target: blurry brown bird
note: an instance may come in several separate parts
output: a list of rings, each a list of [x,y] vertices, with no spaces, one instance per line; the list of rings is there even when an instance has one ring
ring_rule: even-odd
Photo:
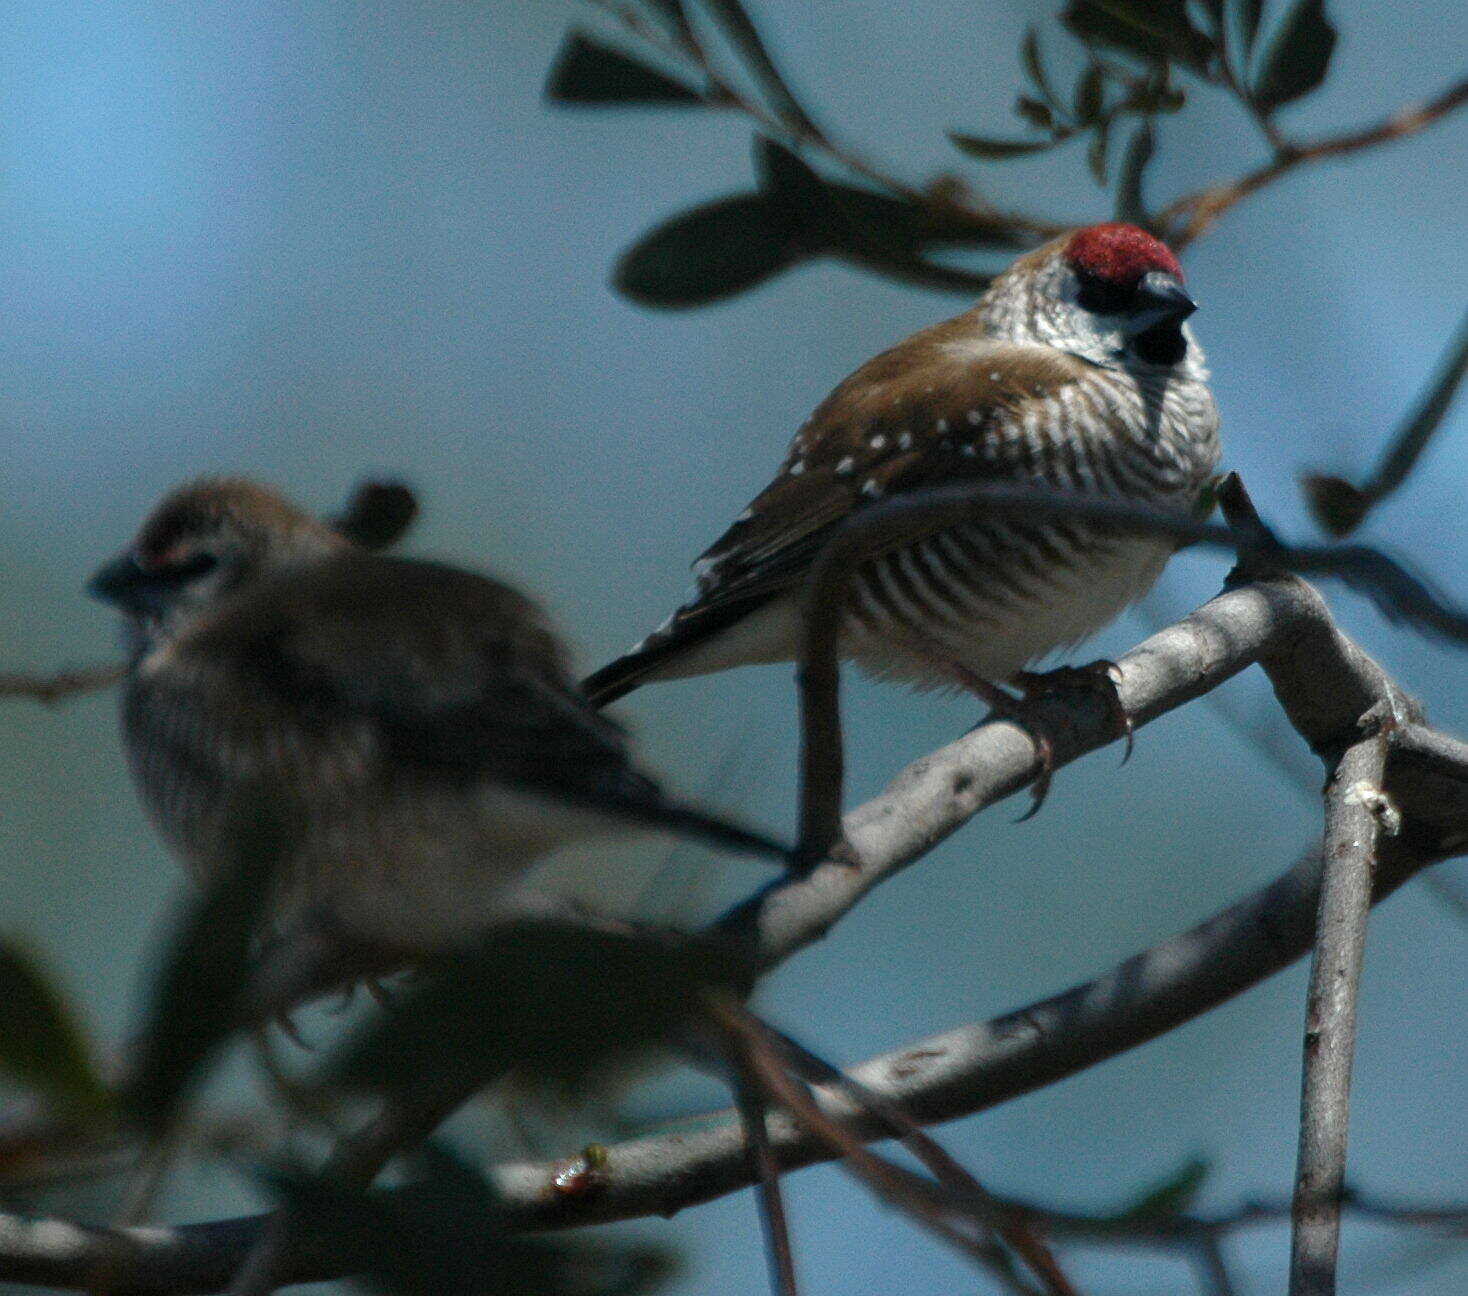
[[[1184,321],[1195,309],[1172,251],[1135,225],[1102,224],[1065,235],[1018,259],[965,314],[927,329],[863,365],[835,389],[799,431],[777,476],[694,566],[697,593],[656,631],[584,682],[589,697],[603,705],[650,681],[703,674],[745,664],[791,660],[797,651],[801,585],[825,544],[844,521],[875,501],[961,481],[1027,483],[1121,498],[1184,511],[1192,507],[1218,462],[1217,415],[1202,354]],[[963,685],[1000,706],[1007,698],[991,685],[1104,626],[1151,587],[1171,552],[1172,544],[1066,519],[976,520],[911,540],[861,565],[849,587],[841,651],[871,673],[925,685]]]
[[[279,924],[320,916],[354,939],[409,953],[453,943],[502,913],[512,887],[538,858],[571,840],[636,826],[663,828],[731,849],[783,857],[783,847],[763,837],[670,800],[631,764],[621,732],[592,709],[573,683],[564,649],[538,606],[502,583],[444,565],[375,555],[263,487],[244,480],[206,480],[184,487],[160,502],[128,549],[94,576],[89,590],[123,611],[132,657],[123,700],[123,736],[135,779],[156,825],[196,879],[209,880],[228,862],[240,806],[267,803],[289,828],[273,916]]]

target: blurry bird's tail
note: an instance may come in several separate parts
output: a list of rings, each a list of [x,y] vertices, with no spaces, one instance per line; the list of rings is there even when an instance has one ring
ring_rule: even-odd
[[[787,865],[792,864],[795,853],[793,848],[756,831],[738,825],[689,805],[663,799],[651,804],[643,811],[631,810],[628,817],[655,827],[661,827],[721,849],[780,860]]]
[[[793,848],[759,832],[736,824],[692,805],[665,797],[652,781],[635,774],[636,784],[607,795],[592,794],[577,798],[588,807],[631,824],[670,831],[680,836],[731,852],[775,859],[790,866],[796,856]]]

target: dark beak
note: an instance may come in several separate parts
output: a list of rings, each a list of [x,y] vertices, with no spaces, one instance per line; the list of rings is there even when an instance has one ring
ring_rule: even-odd
[[[1176,277],[1163,271],[1152,271],[1143,276],[1136,289],[1135,305],[1130,317],[1131,330],[1140,334],[1162,323],[1180,324],[1199,308]]]
[[[132,551],[128,550],[119,555],[96,572],[88,582],[86,588],[89,595],[133,615],[156,615],[160,608],[160,599],[164,592],[163,586],[155,574],[145,571],[138,563]]]

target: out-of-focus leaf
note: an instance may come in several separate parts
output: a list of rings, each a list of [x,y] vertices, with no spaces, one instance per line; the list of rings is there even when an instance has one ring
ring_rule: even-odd
[[[622,255],[614,273],[614,284],[621,293],[647,306],[675,308],[706,304],[746,290],[812,254],[801,242],[799,229],[785,206],[763,194],[745,194],[722,199],[682,213],[654,228]]]
[[[1148,59],[1170,58],[1200,72],[1204,70],[1214,50],[1214,41],[1191,25],[1185,0],[1072,0],[1062,15],[1063,22],[1084,42],[1119,48]]]
[[[321,1178],[282,1174],[268,1176],[302,1233],[347,1261],[355,1276],[371,1289],[399,1296],[623,1296],[650,1291],[671,1277],[676,1268],[668,1251],[646,1246],[591,1245],[516,1236],[504,1228],[502,1211],[490,1185],[469,1166],[432,1144],[424,1151],[425,1177],[404,1187],[366,1190],[342,1186]]]
[[[1310,474],[1303,477],[1301,483],[1309,509],[1319,525],[1329,534],[1337,538],[1345,537],[1358,527],[1375,502],[1372,496],[1344,478],[1330,475]]]
[[[687,937],[610,933],[568,923],[517,922],[488,933],[476,949],[440,960],[341,1048],[325,1067],[324,1080],[351,1089],[397,1089],[427,1074],[463,1075],[487,1084],[511,1072],[574,1089],[595,1072],[675,1042],[683,1029],[698,1020],[710,990],[736,991],[747,971],[726,952]]]
[[[269,903],[276,866],[284,847],[284,828],[271,809],[261,801],[234,816],[234,857],[211,885],[187,907],[166,948],[153,984],[134,1069],[122,1096],[124,1111],[131,1124],[152,1137],[166,1130],[206,1063],[238,1025],[238,1009],[247,986],[252,947]]]
[[[1099,185],[1106,186],[1108,177],[1108,152],[1110,133],[1110,121],[1103,119],[1097,123],[1087,151],[1087,161],[1089,169]]]
[[[1117,218],[1134,224],[1142,222],[1146,215],[1143,188],[1144,172],[1155,152],[1155,138],[1151,120],[1144,119],[1129,141],[1123,160],[1119,177],[1117,199]]]
[[[680,37],[688,37],[692,31],[690,20],[682,0],[649,0],[650,6],[656,10]]]
[[[1263,8],[1263,0],[1237,0],[1239,33],[1246,58],[1253,50],[1260,26]]]
[[[1174,1216],[1187,1210],[1195,1199],[1211,1170],[1210,1164],[1205,1158],[1194,1157],[1160,1180],[1146,1187],[1129,1203],[1123,1206],[1110,1217],[1118,1221],[1140,1221]]]
[[[919,253],[927,242],[945,240],[988,246],[1000,245],[998,239],[973,228],[972,221],[962,230],[942,205],[920,204],[826,180],[795,153],[774,141],[762,138],[757,142],[756,165],[764,192],[786,205],[800,229],[802,242],[810,249],[852,259],[900,279],[969,292],[979,287],[978,276],[925,260]]]
[[[1025,69],[1031,81],[1044,99],[1052,108],[1059,107],[1059,101],[1050,82],[1043,63],[1037,28],[1032,25],[1027,31],[1021,46],[1021,55]]]
[[[1336,31],[1325,14],[1324,0],[1300,0],[1285,17],[1263,56],[1252,91],[1252,99],[1262,109],[1271,110],[1309,94],[1324,81],[1337,39]]]
[[[419,506],[413,490],[402,483],[389,481],[368,481],[357,487],[342,513],[330,521],[330,525],[353,543],[370,550],[377,551],[390,547],[403,537],[417,517]]]
[[[1055,115],[1046,103],[1029,96],[1021,95],[1016,102],[1016,111],[1034,127],[1052,133],[1056,126]]]
[[[1407,479],[1443,423],[1468,372],[1468,314],[1465,314],[1441,361],[1410,413],[1393,436],[1377,467],[1360,487],[1340,477],[1307,475],[1302,482],[1310,507],[1320,525],[1337,538],[1347,535],[1359,525],[1371,508],[1402,485]]]
[[[956,132],[949,132],[949,138],[958,148],[972,156],[987,160],[1005,160],[1035,154],[1054,147],[1056,141],[1049,139],[1037,141],[1011,141]]]
[[[1088,127],[1100,118],[1103,104],[1104,74],[1099,65],[1093,63],[1088,66],[1077,81],[1073,97],[1073,112],[1078,124]]]
[[[32,954],[14,943],[0,943],[0,1072],[39,1093],[59,1115],[88,1122],[105,1114],[112,1098],[98,1071],[84,1031],[62,992]]]
[[[704,0],[732,42],[749,64],[752,71],[782,118],[798,132],[804,134],[818,134],[818,130],[792,93],[772,59],[757,28],[739,0]]]
[[[703,97],[685,85],[622,51],[605,44],[580,31],[574,31],[569,34],[558,55],[547,80],[545,95],[552,102],[585,105],[657,105],[703,103]]]

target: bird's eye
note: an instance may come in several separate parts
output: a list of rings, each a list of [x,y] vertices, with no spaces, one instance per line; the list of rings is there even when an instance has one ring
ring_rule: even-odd
[[[160,565],[156,570],[155,578],[164,583],[172,585],[182,585],[187,584],[213,571],[220,563],[217,555],[206,550],[197,550]]]
[[[1078,304],[1092,313],[1107,315],[1120,314],[1129,310],[1134,302],[1136,285],[1120,283],[1078,270],[1077,275],[1080,287],[1077,298]]]

